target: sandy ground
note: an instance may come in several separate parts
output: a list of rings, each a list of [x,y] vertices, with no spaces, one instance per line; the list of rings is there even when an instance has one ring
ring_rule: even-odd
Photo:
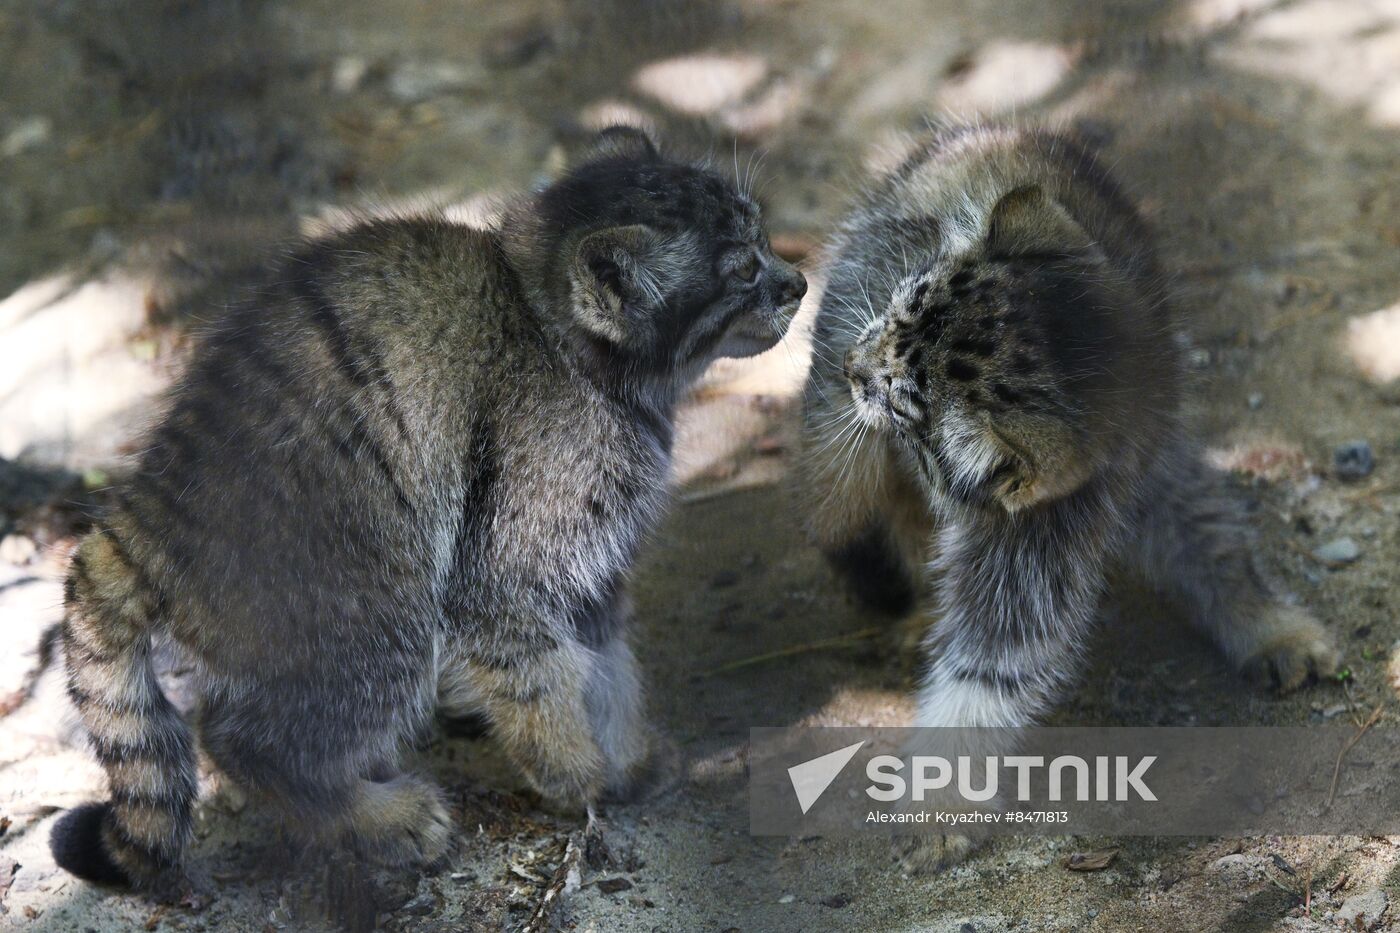
[[[1400,452],[1400,4],[1392,0],[957,3],[952,0],[601,4],[442,2],[13,2],[0,12],[0,301],[0,858],[0,928],[22,930],[516,929],[529,919],[581,831],[577,820],[543,812],[486,739],[439,738],[423,750],[460,814],[462,844],[443,872],[405,879],[295,853],[238,793],[210,778],[193,859],[209,894],[176,906],[96,889],[57,871],[45,847],[56,810],[101,795],[101,774],[80,746],[52,674],[21,695],[43,628],[57,619],[63,558],[199,322],[212,317],[283,237],[333,218],[336,209],[438,203],[470,215],[486,196],[545,179],[588,127],[624,113],[756,180],[784,249],[809,254],[860,175],[931,118],[978,115],[1072,125],[1097,142],[1154,219],[1195,327],[1201,425],[1214,455],[1258,502],[1268,565],[1335,630],[1351,677],[1282,699],[1248,689],[1166,607],[1125,587],[1112,593],[1090,673],[1053,721],[1068,724],[1301,724],[1396,712]],[[945,875],[907,879],[894,872],[882,845],[749,837],[744,779],[746,729],[761,725],[901,722],[907,714],[917,619],[885,627],[851,605],[802,539],[784,480],[805,350],[800,325],[790,342],[754,364],[718,366],[685,411],[678,465],[679,503],[636,575],[637,635],[656,719],[685,753],[684,784],[662,800],[613,810],[549,924],[575,930],[1311,930],[1400,926],[1400,838],[1003,839]],[[1357,439],[1370,443],[1374,471],[1346,482],[1334,467],[1334,448]],[[1067,872],[1067,853],[1120,847],[1106,871]]]

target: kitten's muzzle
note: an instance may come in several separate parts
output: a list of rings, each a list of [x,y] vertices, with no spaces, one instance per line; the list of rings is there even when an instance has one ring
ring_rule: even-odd
[[[862,363],[857,348],[852,348],[843,357],[843,374],[851,386],[853,396],[859,401],[863,401],[874,406],[881,407],[884,394],[872,371]]]
[[[808,290],[808,284],[804,275],[793,266],[783,263],[785,267],[779,276],[773,292],[775,305],[786,311],[790,308],[794,313],[797,306]]]

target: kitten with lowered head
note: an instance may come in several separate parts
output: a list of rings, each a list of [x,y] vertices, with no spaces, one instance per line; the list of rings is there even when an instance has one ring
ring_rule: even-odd
[[[311,839],[349,843],[386,862],[433,862],[448,848],[452,823],[437,787],[405,766],[405,747],[438,707],[484,714],[512,760],[544,795],[581,810],[605,795],[626,795],[648,766],[650,748],[636,667],[627,637],[627,577],[644,538],[664,510],[675,404],[681,391],[716,357],[752,355],[779,341],[806,287],[801,274],[771,253],[758,206],[716,173],[662,156],[641,132],[612,128],[561,179],[510,207],[496,230],[473,230],[435,217],[367,222],[297,251],[255,303],[234,312],[204,337],[113,511],[78,545],[67,581],[64,639],[70,689],[110,783],[111,800],[70,811],[52,835],[58,864],[87,879],[151,885],[178,876],[196,789],[194,737],[156,685],[149,658],[153,636],[168,635],[194,665],[201,696],[198,742],[223,773],[263,797]]]
[[[1148,232],[1131,204],[1091,152],[1070,138],[1041,130],[964,126],[931,134],[899,166],[870,185],[837,236],[830,276],[815,328],[816,353],[805,396],[803,477],[811,535],[866,604],[899,614],[914,606],[927,567],[937,594],[937,618],[925,637],[926,667],[918,694],[917,726],[1029,726],[1059,698],[1077,675],[1108,567],[1126,566],[1172,597],[1235,665],[1286,690],[1334,670],[1337,659],[1331,636],[1308,611],[1279,601],[1260,576],[1243,505],[1203,463],[1184,418],[1183,325],[1166,293]],[[910,849],[905,867],[916,869],[948,863],[968,851],[967,839],[947,837]]]

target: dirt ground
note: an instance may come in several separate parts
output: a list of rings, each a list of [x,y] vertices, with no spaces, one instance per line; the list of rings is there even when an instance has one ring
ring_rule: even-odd
[[[1398,717],[1400,532],[1400,3],[1395,0],[1106,0],[1102,2],[853,0],[519,2],[316,0],[13,0],[0,9],[0,428],[0,930],[519,929],[583,839],[578,819],[543,812],[486,738],[439,738],[423,750],[461,817],[462,843],[444,871],[410,879],[296,854],[256,809],[211,775],[192,858],[207,893],[173,906],[95,888],[56,870],[45,844],[57,810],[102,795],[102,776],[82,747],[53,672],[26,691],[43,629],[58,619],[64,552],[120,473],[133,436],[200,323],[213,317],[286,237],[334,220],[340,210],[440,204],[472,217],[488,197],[546,179],[589,128],[620,117],[650,123],[675,145],[755,178],[782,250],[804,255],[815,289],[789,342],[754,363],[718,365],[685,408],[677,464],[678,504],[636,574],[636,641],[650,684],[652,714],[684,752],[684,783],[664,799],[611,810],[546,923],[565,930],[1291,931],[1400,928],[1400,838],[1050,838],[1001,840],[942,876],[901,878],[882,844],[749,837],[744,777],[746,730],[759,725],[900,723],[908,716],[916,620],[888,626],[853,607],[801,536],[785,480],[809,314],[820,296],[820,242],[860,176],[931,119],[987,117],[1070,125],[1098,144],[1155,222],[1182,301],[1194,317],[1201,426],[1213,456],[1257,502],[1267,565],[1336,632],[1349,676],[1282,699],[1250,689],[1151,595],[1115,588],[1089,674],[1052,721],[1065,724],[1293,724]],[[1066,854],[1111,846],[1121,851],[1105,871],[1068,872]],[[1349,480],[1334,451],[1367,441],[1375,467]]]

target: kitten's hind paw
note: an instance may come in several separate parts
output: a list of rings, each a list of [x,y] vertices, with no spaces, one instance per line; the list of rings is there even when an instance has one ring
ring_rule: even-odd
[[[1264,686],[1271,686],[1281,693],[1286,693],[1313,681],[1330,676],[1337,671],[1339,655],[1330,633],[1307,611],[1296,607],[1279,607],[1274,612],[1274,618],[1261,634],[1260,643],[1240,667],[1247,679]]]
[[[897,839],[892,848],[893,858],[902,874],[913,875],[936,873],[961,862],[973,852],[977,844],[970,837],[954,834],[908,837]]]

